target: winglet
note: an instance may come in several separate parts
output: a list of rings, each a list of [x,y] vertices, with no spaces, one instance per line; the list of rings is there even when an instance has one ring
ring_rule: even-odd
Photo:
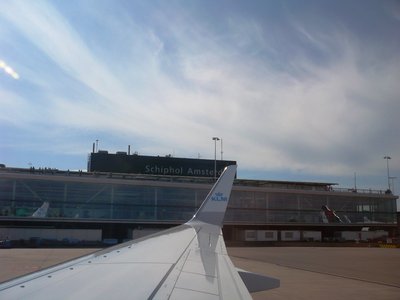
[[[196,221],[200,221],[211,224],[216,225],[221,227],[222,225],[225,213],[229,200],[232,187],[236,172],[237,166],[235,165],[227,166],[211,190],[198,210],[193,217],[188,223]]]

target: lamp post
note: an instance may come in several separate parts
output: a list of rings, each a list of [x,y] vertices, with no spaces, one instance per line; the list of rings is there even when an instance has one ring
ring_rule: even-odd
[[[220,139],[221,143],[221,162],[223,159],[223,139],[222,138]]]
[[[216,179],[216,145],[217,141],[221,140],[217,137],[213,137],[212,140],[214,140],[215,147],[214,158],[214,179]]]
[[[384,160],[385,158],[387,162],[387,169],[388,185],[388,189],[390,192],[390,180],[389,165],[389,159],[391,159],[391,157],[389,156],[384,156]]]

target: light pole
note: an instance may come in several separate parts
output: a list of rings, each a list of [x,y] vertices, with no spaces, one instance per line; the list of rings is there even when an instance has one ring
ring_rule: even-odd
[[[214,140],[215,147],[214,158],[214,179],[216,179],[216,145],[217,141],[221,140],[217,137],[213,137],[212,140]]]
[[[223,139],[222,138],[220,139],[221,143],[221,162],[223,159]]]
[[[388,189],[390,192],[390,180],[389,165],[389,159],[391,159],[391,157],[389,156],[384,156],[384,160],[385,158],[387,162],[387,169],[388,185]]]

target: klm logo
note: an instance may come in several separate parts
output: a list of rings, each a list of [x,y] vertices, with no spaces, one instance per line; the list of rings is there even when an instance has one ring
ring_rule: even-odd
[[[226,196],[225,197],[223,193],[218,192],[214,194],[211,198],[212,201],[228,201],[228,198]]]

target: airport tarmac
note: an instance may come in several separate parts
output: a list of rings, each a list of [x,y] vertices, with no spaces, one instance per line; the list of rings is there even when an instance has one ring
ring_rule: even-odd
[[[230,247],[228,251],[234,264],[239,268],[280,279],[281,283],[280,288],[252,294],[254,300],[267,299],[393,299],[400,300],[400,249],[372,248],[280,247]],[[0,249],[0,261],[1,267],[0,282],[28,273],[77,257],[90,253],[97,249]]]
[[[400,300],[400,249],[374,248],[335,248],[321,247],[265,247],[261,248],[228,248],[229,254],[236,267],[280,279],[281,283],[280,288],[252,294],[254,300],[269,299],[275,300],[280,299],[393,299]]]

